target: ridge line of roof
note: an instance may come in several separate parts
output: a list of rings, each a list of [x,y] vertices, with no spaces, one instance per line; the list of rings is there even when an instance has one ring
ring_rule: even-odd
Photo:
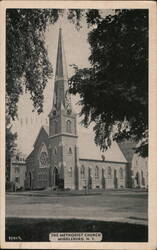
[[[128,164],[128,161],[124,162],[117,161],[103,160],[105,161],[96,159],[91,159],[79,158],[79,160],[90,161],[95,161],[105,163],[103,162],[109,163],[113,163],[124,164]]]

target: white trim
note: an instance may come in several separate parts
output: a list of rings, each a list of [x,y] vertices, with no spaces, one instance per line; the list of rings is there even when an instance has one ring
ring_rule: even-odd
[[[40,147],[40,149],[38,153],[39,169],[40,168],[48,168],[49,164],[48,159],[48,152],[46,144],[43,142]],[[40,156],[42,152],[45,152],[47,156],[47,165],[43,165],[45,166],[41,165],[40,160]]]

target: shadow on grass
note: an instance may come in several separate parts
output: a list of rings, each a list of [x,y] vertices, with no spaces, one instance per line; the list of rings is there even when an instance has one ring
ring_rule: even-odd
[[[144,225],[131,224],[127,223],[112,222],[96,221],[92,220],[70,219],[43,219],[37,218],[39,219],[23,218],[6,218],[6,241],[12,241],[17,242],[15,241],[32,242],[49,242],[49,233],[52,232],[101,232],[103,236],[103,240],[101,241],[108,242],[148,242],[148,227]],[[13,240],[12,237],[16,237]]]

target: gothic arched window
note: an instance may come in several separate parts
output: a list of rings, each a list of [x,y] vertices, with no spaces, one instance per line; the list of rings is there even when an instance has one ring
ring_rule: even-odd
[[[72,148],[70,146],[68,152],[70,154],[72,154]]]
[[[123,169],[121,167],[119,171],[120,175],[120,178],[123,179]]]
[[[46,145],[43,143],[41,147],[41,149],[39,155],[39,167],[42,168],[48,167],[48,153]]]
[[[72,177],[72,167],[70,167],[69,170],[69,176]]]
[[[105,177],[106,176],[106,172],[104,168],[102,168],[102,177]]]
[[[95,177],[98,178],[99,178],[99,167],[97,165],[95,168]]]
[[[112,174],[112,170],[110,166],[108,168],[108,177],[111,178]]]
[[[57,134],[58,132],[58,125],[57,121],[54,121],[54,133]]]
[[[83,164],[81,167],[81,179],[84,179],[85,177],[85,168]]]
[[[54,150],[54,154],[57,155],[57,148],[55,146]]]
[[[68,120],[66,122],[66,131],[67,133],[71,133],[72,132],[71,129],[71,122],[72,121]]]

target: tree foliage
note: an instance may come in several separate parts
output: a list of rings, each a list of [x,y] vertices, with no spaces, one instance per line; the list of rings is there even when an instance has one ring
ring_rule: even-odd
[[[43,90],[47,82],[47,77],[51,76],[52,70],[51,66],[47,57],[47,51],[45,47],[44,34],[48,23],[53,23],[57,20],[58,16],[58,12],[53,10],[33,9],[7,9],[6,14],[6,92],[9,98],[7,103],[9,110],[9,115],[14,119],[17,113],[17,105],[19,98],[20,94],[22,94],[23,90],[29,91],[31,95],[31,98],[36,109],[40,112],[42,108],[43,100]]]
[[[59,12],[58,10],[40,9],[7,9],[6,12],[6,165],[8,170],[10,167],[10,162],[14,152],[16,145],[17,133],[12,132],[11,120],[15,119],[17,115],[17,106],[20,95],[25,91],[29,92],[35,108],[39,113],[42,111],[43,105],[43,91],[46,85],[48,79],[52,74],[52,67],[48,59],[47,51],[45,46],[45,42],[44,33],[46,30],[48,24],[56,22],[58,18]]]
[[[9,181],[10,179],[10,171],[11,163],[11,159],[13,155],[17,145],[16,146],[17,133],[13,133],[12,130],[12,126],[10,124],[10,118],[6,113],[6,142],[5,149],[6,155],[5,154],[6,163],[6,180]]]
[[[64,11],[61,9],[7,9],[6,14],[6,91],[8,98],[7,97],[8,115],[13,119],[15,119],[17,112],[17,104],[20,96],[24,91],[29,92],[35,109],[39,113],[41,113],[43,109],[43,91],[46,85],[48,80],[52,75],[53,69],[50,61],[49,61],[47,49],[45,45],[45,32],[47,28],[50,24],[54,24],[63,13]],[[79,27],[79,21],[81,17],[83,11],[75,9],[69,9],[67,12],[67,18],[74,23]]]
[[[64,11],[61,9],[14,9],[6,9],[6,163],[9,168],[11,158],[16,147],[16,142],[17,134],[12,132],[11,121],[15,119],[18,113],[17,106],[20,95],[25,91],[29,93],[35,109],[38,113],[41,113],[43,109],[43,102],[44,100],[43,91],[49,79],[52,75],[53,71],[51,63],[48,58],[48,54],[45,42],[45,32],[49,25],[55,24]],[[67,12],[67,18],[75,24],[78,29],[83,10],[69,9]]]
[[[88,41],[90,45],[91,54],[89,60],[91,64],[90,68],[79,69],[75,64],[75,73],[69,81],[71,94],[79,94],[81,98],[80,104],[82,105],[81,115],[84,117],[82,121],[84,126],[88,126],[91,122],[95,122],[94,131],[95,129],[95,141],[103,150],[108,148],[111,144],[111,139],[112,135],[115,140],[132,139],[136,141],[142,141],[142,144],[135,150],[143,156],[147,156],[148,152],[147,142],[148,134],[148,10],[125,9],[121,10],[117,10],[114,15],[109,15],[103,19],[99,12],[88,13],[87,18],[89,25],[95,25],[88,35]]]
[[[142,155],[146,155],[147,147],[148,119],[148,112],[147,108],[148,102],[148,21],[148,10],[130,10],[117,10],[114,15],[110,15],[104,18],[98,10],[91,9],[87,10],[69,9],[67,12],[67,18],[75,24],[77,28],[81,27],[80,21],[84,13],[88,24],[93,29],[89,32],[88,39],[91,49],[91,54],[89,58],[91,64],[91,68],[79,69],[75,66],[75,74],[70,80],[70,91],[74,94],[79,93],[81,97],[82,110],[81,114],[84,114],[83,124],[87,127],[93,120],[95,123],[94,129],[96,134],[95,139],[96,143],[100,145],[102,149],[106,149],[111,144],[110,139],[114,129],[114,139],[132,138],[137,141],[143,140],[140,151]],[[6,14],[6,87],[7,99],[6,103],[9,117],[15,119],[17,112],[17,105],[20,95],[25,91],[29,92],[35,108],[38,113],[42,112],[43,106],[43,91],[47,83],[48,78],[52,76],[52,66],[48,58],[47,50],[45,46],[45,32],[49,24],[54,24],[63,13],[62,9],[7,9]]]
[[[10,126],[6,128],[6,163],[10,163],[10,160],[14,153],[15,147],[16,149],[16,145],[17,133],[13,133],[11,129],[11,126]]]

